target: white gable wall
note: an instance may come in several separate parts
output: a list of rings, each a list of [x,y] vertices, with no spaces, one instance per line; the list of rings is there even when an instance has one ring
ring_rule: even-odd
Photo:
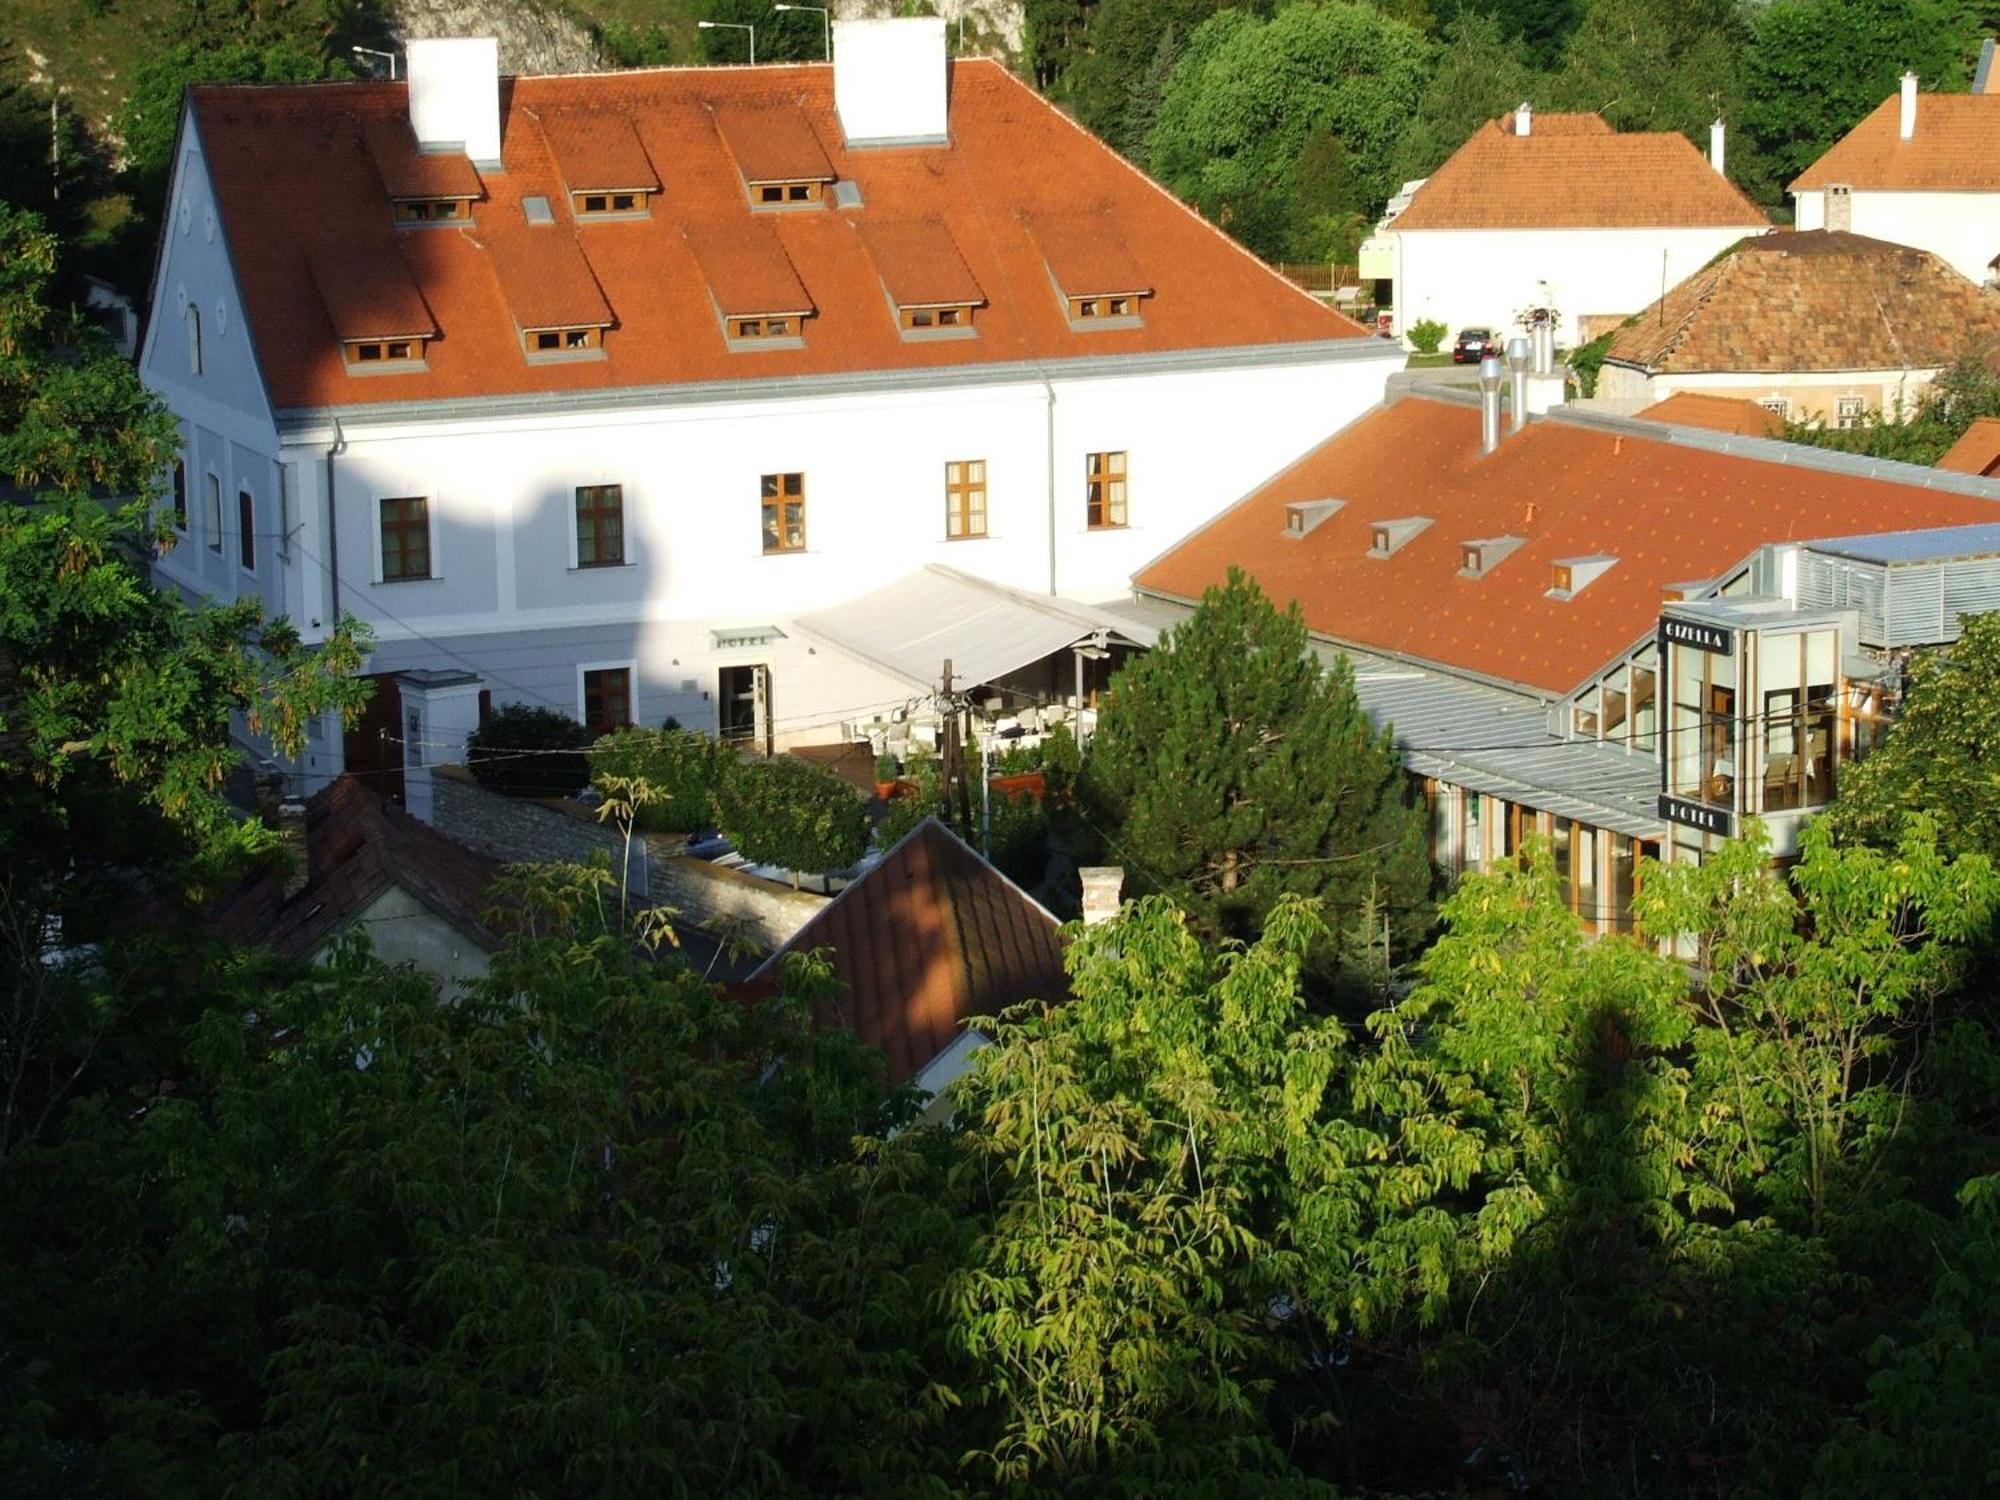
[[[1553,305],[1562,316],[1556,340],[1567,348],[1579,344],[1582,317],[1635,314],[1740,239],[1767,231],[1764,225],[1714,228],[1409,230],[1396,233],[1396,323],[1407,344],[1408,330],[1419,320],[1431,319],[1447,325],[1446,346],[1462,327],[1485,326],[1505,337],[1518,330],[1517,317],[1532,306]]]
[[[2000,192],[1892,192],[1856,188],[1850,194],[1851,232],[1925,250],[1940,256],[1971,281],[1983,285],[1993,277],[1988,265],[2000,252]],[[1823,190],[1794,193],[1797,229],[1802,231],[1826,228]]]

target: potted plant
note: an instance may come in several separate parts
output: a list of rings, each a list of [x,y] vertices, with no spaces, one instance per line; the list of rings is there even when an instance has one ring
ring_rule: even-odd
[[[884,801],[891,800],[895,795],[899,770],[897,759],[885,751],[876,757],[875,766],[876,794]]]

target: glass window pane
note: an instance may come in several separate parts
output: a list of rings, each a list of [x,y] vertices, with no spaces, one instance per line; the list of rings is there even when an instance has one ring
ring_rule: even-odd
[[[1486,800],[1482,794],[1469,791],[1463,793],[1465,809],[1464,822],[1463,863],[1467,870],[1479,870],[1485,864],[1485,822]]]

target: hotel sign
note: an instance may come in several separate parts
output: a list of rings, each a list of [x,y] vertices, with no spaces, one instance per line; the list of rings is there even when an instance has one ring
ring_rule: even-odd
[[[1723,837],[1731,836],[1733,819],[1731,812],[1701,803],[1663,794],[1658,799],[1658,815],[1664,820]]]
[[[1659,636],[1662,647],[1671,644],[1721,655],[1733,654],[1733,632],[1711,625],[1662,615],[1659,624]]]

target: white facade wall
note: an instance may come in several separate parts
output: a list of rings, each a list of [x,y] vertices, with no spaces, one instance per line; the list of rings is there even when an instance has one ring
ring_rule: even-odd
[[[1849,195],[1851,232],[1936,253],[1977,285],[1992,280],[1990,264],[2000,252],[2000,192],[1894,192],[1854,188]],[[1794,193],[1796,229],[1802,231],[1826,228],[1824,190]]]
[[[1556,340],[1568,348],[1580,343],[1582,318],[1635,314],[1743,237],[1767,232],[1767,225],[1748,224],[1736,227],[1703,228],[1411,230],[1396,233],[1396,321],[1407,343],[1409,327],[1429,318],[1447,325],[1446,343],[1463,327],[1484,325],[1505,336],[1518,329],[1517,318],[1527,308],[1551,304],[1562,314]]]

